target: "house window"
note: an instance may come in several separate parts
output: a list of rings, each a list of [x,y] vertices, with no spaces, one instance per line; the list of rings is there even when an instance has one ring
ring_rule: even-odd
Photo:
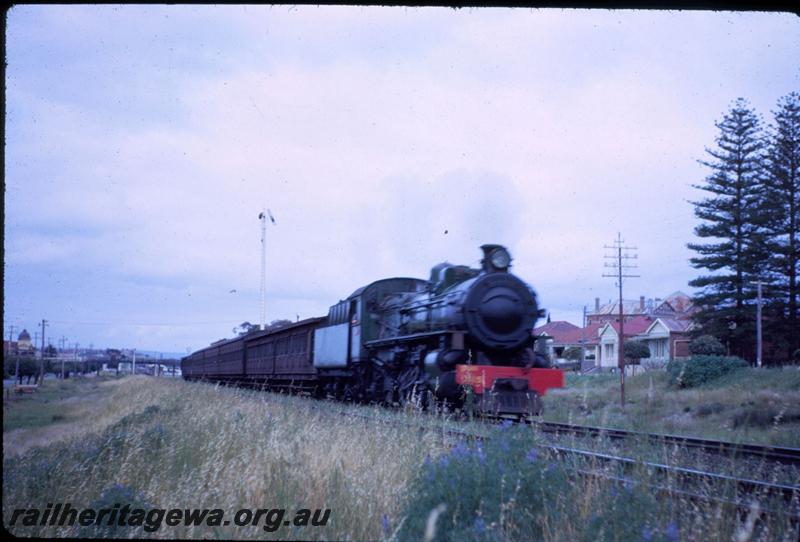
[[[667,339],[657,339],[652,341],[650,346],[651,350],[651,356],[654,358],[663,358],[667,357]]]

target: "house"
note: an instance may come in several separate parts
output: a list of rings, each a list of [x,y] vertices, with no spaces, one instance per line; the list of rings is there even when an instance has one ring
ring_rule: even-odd
[[[644,342],[650,350],[650,357],[641,361],[642,365],[653,367],[663,367],[668,361],[689,356],[689,333],[693,328],[694,324],[689,320],[666,316],[654,316],[639,316],[625,321],[624,326],[625,341],[634,340]],[[607,322],[600,331],[600,357],[598,365],[602,368],[610,369],[618,366],[618,349],[619,326],[618,322]]]
[[[622,305],[625,322],[639,316],[663,316],[675,318],[681,320],[690,320],[692,316],[698,309],[693,303],[688,295],[680,291],[675,291],[664,299],[658,298],[652,298],[648,299],[641,295],[638,301],[628,300],[623,300]],[[586,314],[587,324],[612,322],[619,320],[619,301],[610,301],[601,307],[599,298],[595,298],[594,309]]]
[[[689,334],[695,326],[691,320],[669,317],[658,317],[644,333],[636,339],[646,342],[650,350],[650,357],[646,363],[652,365],[663,365],[672,360],[690,356],[689,347],[690,339]]]
[[[608,321],[602,325],[598,333],[599,337],[599,357],[596,364],[602,369],[610,369],[619,367],[618,349],[620,325],[618,321]],[[629,319],[626,318],[623,326],[623,330],[625,341],[634,340],[640,335],[650,328],[654,321],[651,317],[647,316],[637,315]]]
[[[691,317],[698,310],[687,294],[677,291],[663,299],[640,296],[638,301],[622,300],[625,340],[641,340],[650,348],[650,357],[642,364],[659,367],[676,358],[688,356],[689,333],[693,328]],[[589,369],[592,363],[601,369],[610,370],[618,368],[619,301],[613,301],[601,306],[599,298],[595,298],[594,311],[586,313],[586,326],[582,328],[565,321],[553,321],[533,329],[533,336],[546,339],[547,352],[552,360],[560,359],[569,347],[579,347],[584,349],[584,370]]]
[[[584,360],[595,360],[597,357],[598,331],[602,324],[594,324],[581,328],[565,321],[554,321],[538,327],[533,330],[533,335],[538,338],[545,338],[547,346],[547,352],[551,360],[562,359],[565,349],[572,347],[584,348]]]

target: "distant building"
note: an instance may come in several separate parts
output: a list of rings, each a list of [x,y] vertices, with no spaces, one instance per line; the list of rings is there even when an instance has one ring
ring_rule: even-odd
[[[644,365],[661,366],[674,359],[688,356],[689,333],[694,325],[688,320],[681,320],[670,317],[644,316],[637,316],[624,322],[624,329],[625,341],[635,340],[644,342],[650,350],[650,358],[641,361]],[[599,330],[599,339],[600,343],[598,364],[600,368],[608,369],[618,367],[619,322],[608,322]]]
[[[641,340],[650,348],[650,357],[642,363],[658,367],[673,359],[688,356],[689,333],[693,327],[691,318],[697,309],[685,293],[677,291],[663,299],[640,296],[638,301],[624,300],[622,304],[625,340]],[[618,367],[619,301],[611,301],[603,306],[596,297],[594,309],[586,314],[586,326],[582,328],[565,321],[554,321],[533,329],[535,337],[546,337],[548,352],[553,360],[560,359],[566,349],[573,346],[584,348],[585,358],[599,368],[609,370]]]
[[[697,309],[688,295],[680,291],[675,291],[664,299],[658,298],[647,298],[641,295],[638,301],[623,300],[623,313],[625,321],[631,320],[637,316],[664,316],[684,320],[690,319]],[[602,323],[618,321],[619,315],[619,301],[610,301],[601,307],[599,298],[595,298],[594,310],[587,312],[586,318],[587,324]]]
[[[19,335],[17,341],[3,341],[4,345],[3,351],[5,355],[22,356],[33,356],[35,353],[35,349],[30,336],[27,330],[23,329]]]
[[[17,347],[20,354],[25,353],[32,353],[34,349],[30,336],[26,329],[23,329],[21,333],[19,334],[17,343]]]
[[[547,350],[551,360],[557,360],[562,358],[565,350],[571,347],[584,348],[584,358],[588,360],[595,360],[597,356],[598,336],[598,330],[601,324],[594,324],[581,328],[565,321],[552,321],[542,326],[535,328],[533,332],[534,336],[546,340]]]

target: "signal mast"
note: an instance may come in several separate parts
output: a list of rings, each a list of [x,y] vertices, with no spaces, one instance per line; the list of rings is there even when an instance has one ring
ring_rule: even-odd
[[[266,247],[266,220],[269,219],[274,226],[276,222],[268,208],[266,211],[262,209],[262,211],[259,215],[259,219],[261,224],[261,265],[260,288],[260,329],[266,329],[266,311],[265,307],[266,281],[266,255],[265,251]]]

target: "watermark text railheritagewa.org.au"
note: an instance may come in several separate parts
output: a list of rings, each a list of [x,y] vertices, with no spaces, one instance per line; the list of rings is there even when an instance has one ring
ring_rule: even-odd
[[[274,532],[282,526],[307,527],[318,527],[326,525],[330,517],[330,509],[300,509],[288,514],[286,509],[277,508],[239,509],[231,516],[226,516],[225,511],[221,509],[138,508],[118,503],[112,507],[98,509],[90,508],[76,509],[69,503],[48,503],[44,509],[36,508],[18,508],[13,510],[8,527],[20,526],[27,527],[43,526],[120,527],[141,527],[148,532],[155,532],[162,527],[197,526],[215,527],[233,525],[241,527],[260,527],[267,532]]]

